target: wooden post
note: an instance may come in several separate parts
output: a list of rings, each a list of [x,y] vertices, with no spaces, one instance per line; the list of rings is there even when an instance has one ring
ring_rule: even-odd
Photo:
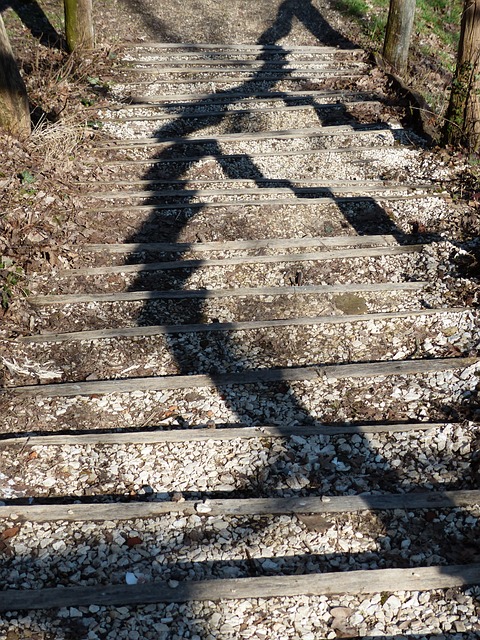
[[[17,66],[4,24],[3,19],[0,14],[0,126],[19,138],[27,137],[31,131],[30,112],[26,88]]]
[[[392,66],[399,75],[403,75],[407,68],[408,53],[415,14],[416,0],[390,0],[390,5],[383,51],[383,56],[385,61]]]
[[[473,151],[480,150],[480,41],[480,0],[464,0],[464,9],[462,17],[460,41],[457,59],[457,64],[450,96],[443,133],[443,143],[454,145],[465,145]]]
[[[92,15],[92,0],[64,0],[65,24],[67,47],[70,52],[80,49],[94,49],[94,35]]]

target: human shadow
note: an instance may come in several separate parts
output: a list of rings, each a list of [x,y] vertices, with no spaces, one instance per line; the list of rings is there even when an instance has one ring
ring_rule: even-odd
[[[152,168],[143,176],[149,185],[144,203],[151,206],[152,215],[143,228],[129,238],[128,242],[177,242],[188,222],[199,216],[209,205],[201,203],[201,192],[188,188],[186,181],[178,187],[178,196],[168,192],[169,187],[156,182],[161,178],[179,182],[187,169],[206,157],[216,159],[227,178],[234,180],[253,180],[260,192],[265,187],[288,188],[299,204],[311,205],[320,192],[300,187],[287,177],[279,179],[268,179],[248,152],[229,155],[213,135],[198,141],[198,133],[204,128],[225,125],[232,116],[228,108],[249,98],[275,92],[276,82],[287,82],[292,77],[288,65],[288,46],[279,45],[278,40],[289,34],[295,17],[324,45],[340,45],[347,48],[353,45],[331,27],[311,2],[284,0],[273,23],[258,39],[257,44],[264,46],[255,60],[263,65],[248,79],[234,88],[222,89],[183,107],[173,101],[170,106],[175,109],[174,120],[156,131],[155,138],[160,142],[165,138],[166,148],[152,158]],[[181,375],[208,374],[221,393],[226,408],[237,416],[239,423],[249,425],[272,423],[280,426],[290,419],[300,426],[315,423],[320,417],[312,415],[294,385],[280,381],[241,388],[228,387],[223,381],[226,372],[243,372],[248,371],[240,344],[232,338],[223,341],[220,349],[213,334],[201,340],[196,354],[189,343],[173,338],[169,344]],[[354,198],[338,198],[330,189],[324,189],[319,197],[331,197],[344,218],[358,234],[393,233],[401,243],[412,240],[396,226],[391,217],[375,198],[364,197],[359,204]],[[204,300],[197,298],[181,304],[178,300],[145,304],[138,324],[158,324],[167,322],[172,313],[184,322],[195,324],[219,321],[206,309]],[[140,274],[131,289],[172,289],[180,291],[187,288],[192,269],[171,276],[163,274]],[[326,117],[313,96],[299,98],[295,104],[310,105],[315,109],[320,126],[325,126]],[[204,111],[212,108],[215,102],[215,112],[206,119],[189,117],[193,110]],[[388,491],[392,485],[390,476],[382,487],[381,479],[379,489]],[[362,128],[362,124],[347,116],[353,128]],[[251,306],[243,314],[256,317],[256,310]],[[240,205],[241,201],[225,204],[225,210]],[[253,494],[262,490],[261,483],[254,483]],[[274,59],[276,78],[270,79]],[[209,363],[208,350],[217,355]],[[171,132],[175,132],[175,141],[170,144]],[[379,125],[379,132],[390,128]],[[253,215],[262,216],[258,207]],[[223,358],[223,366],[218,364],[218,357]],[[320,477],[315,487],[323,486]],[[197,139],[187,139],[196,133]],[[268,207],[268,199],[261,204]],[[380,417],[388,421],[388,414]],[[398,132],[388,131],[395,137]]]

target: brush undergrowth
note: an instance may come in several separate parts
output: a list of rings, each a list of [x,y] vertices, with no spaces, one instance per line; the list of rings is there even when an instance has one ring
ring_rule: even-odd
[[[0,184],[2,188],[0,222],[0,314],[4,328],[10,323],[24,326],[29,311],[22,301],[32,283],[31,274],[55,266],[62,255],[63,248],[72,242],[71,234],[75,232],[74,220],[78,188],[75,184],[82,172],[81,160],[90,141],[100,133],[91,125],[91,109],[108,95],[109,85],[101,80],[102,71],[107,65],[111,50],[99,49],[83,57],[69,54],[60,47],[44,45],[25,31],[20,20],[8,20],[12,43],[26,86],[31,108],[33,129],[28,139],[20,141],[0,131],[0,155],[2,163]]]
[[[410,49],[410,63],[406,82],[421,93],[437,114],[441,115],[445,111],[449,87],[454,71],[459,38],[463,0],[417,0],[414,28]],[[382,50],[390,0],[334,0],[333,6],[345,16],[354,21],[360,30],[364,46],[378,52]]]

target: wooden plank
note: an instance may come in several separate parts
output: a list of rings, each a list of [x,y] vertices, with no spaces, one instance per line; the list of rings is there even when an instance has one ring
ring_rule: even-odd
[[[90,433],[76,434],[49,434],[36,436],[26,435],[22,436],[4,437],[0,438],[0,448],[6,448],[17,445],[24,447],[81,445],[146,444],[173,443],[213,441],[227,441],[237,439],[276,438],[287,438],[293,436],[305,437],[322,435],[327,436],[362,434],[403,433],[415,431],[432,431],[452,423],[424,423],[411,423],[358,425],[301,425],[238,427],[232,427],[216,429],[204,428],[172,429],[163,429],[143,431],[116,432],[100,433],[95,431]]]
[[[308,51],[314,53],[351,54],[365,54],[364,50],[356,47],[346,48],[340,48],[333,46],[301,45],[281,44],[244,44],[240,43],[236,44],[188,43],[177,43],[150,41],[139,41],[120,43],[115,46],[127,49],[164,49],[169,49],[191,51],[197,54],[202,50],[209,51],[234,51],[241,50],[257,52],[261,52],[270,51],[283,54],[290,51]]]
[[[166,158],[155,158],[138,159],[132,160],[127,158],[120,160],[115,160],[107,158],[102,159],[102,164],[110,166],[115,165],[159,165],[173,163],[187,163],[191,164],[200,161],[212,161],[244,159],[246,154],[238,153],[231,154],[205,155],[180,155],[176,154]],[[303,156],[306,158],[313,156],[320,156],[330,154],[342,154],[346,153],[350,154],[374,152],[376,155],[378,152],[378,146],[368,146],[347,147],[337,147],[321,149],[313,149],[297,151],[272,151],[264,153],[249,151],[248,158],[263,157],[290,157]],[[391,146],[383,146],[381,152],[393,152],[398,153],[398,148]],[[94,157],[85,159],[85,164],[98,164],[98,160]],[[369,162],[366,158],[364,162]],[[402,148],[409,148],[405,146]]]
[[[298,295],[331,294],[351,292],[410,291],[422,290],[429,282],[416,281],[417,282],[386,283],[366,283],[339,285],[313,285],[278,287],[262,287],[219,289],[148,291],[133,291],[102,294],[76,294],[32,296],[27,299],[31,305],[68,304],[98,302],[116,302],[146,300],[173,299],[205,299],[231,297],[275,295]]]
[[[131,72],[138,74],[137,78],[127,80],[127,76],[111,78],[116,82],[121,84],[131,92],[142,88],[146,86],[151,87],[152,85],[159,89],[163,86],[190,85],[195,84],[198,91],[198,85],[204,83],[210,86],[213,82],[217,85],[233,83],[237,84],[248,82],[250,86],[257,84],[261,86],[266,82],[310,82],[315,81],[320,82],[326,79],[355,78],[365,76],[365,71],[355,72],[347,69],[342,72],[330,70],[309,72],[301,69],[286,69],[286,73],[266,73],[262,71],[257,72],[239,69],[231,69],[238,75],[220,75],[220,70],[199,69],[198,71],[188,72],[180,69],[176,72],[184,74],[180,77],[176,76],[168,78],[165,74],[172,74],[176,71],[172,69],[160,70],[141,68],[134,68],[128,74],[131,78]],[[137,80],[138,76],[157,75],[161,73],[161,79],[149,80],[142,78]]]
[[[396,245],[401,239],[391,234],[378,235],[348,236],[325,236],[290,238],[273,238],[249,240],[219,241],[188,243],[136,243],[114,244],[89,244],[75,245],[75,249],[83,252],[104,253],[114,254],[152,252],[179,253],[187,251],[196,252],[243,250],[253,250],[267,248],[313,247],[318,246],[328,248],[365,246],[365,245],[384,246]]]
[[[346,105],[339,103],[317,103],[310,105],[293,105],[289,106],[281,104],[275,107],[253,107],[246,109],[213,109],[209,111],[199,108],[193,111],[187,111],[162,113],[149,116],[128,116],[120,118],[99,119],[110,123],[127,122],[170,120],[175,121],[179,118],[185,119],[192,118],[190,119],[210,118],[218,116],[222,116],[227,117],[232,116],[245,115],[253,113],[279,113],[297,111],[307,111],[315,113],[322,110],[345,110]],[[381,107],[381,102],[372,100],[364,101],[349,102],[348,107],[374,106]]]
[[[112,338],[148,337],[159,335],[169,335],[189,333],[206,333],[228,331],[241,331],[290,326],[308,326],[353,323],[422,316],[428,316],[446,313],[457,313],[470,311],[470,308],[452,307],[450,308],[436,308],[412,310],[401,312],[385,312],[369,314],[341,315],[253,321],[219,323],[171,325],[136,326],[130,327],[59,333],[49,333],[18,337],[16,342],[41,343],[49,343],[79,340],[85,341]]]
[[[298,100],[306,97],[319,98],[325,98],[330,97],[337,102],[352,100],[366,100],[375,98],[375,94],[364,92],[329,90],[299,90],[277,91],[258,91],[246,93],[227,90],[214,94],[210,92],[201,92],[181,94],[169,94],[154,96],[154,103],[152,101],[152,96],[145,97],[131,95],[128,102],[115,105],[101,107],[113,110],[121,108],[139,108],[152,107],[153,103],[161,104],[168,103],[170,107],[187,103],[203,101],[208,104],[240,102],[245,101],[249,102],[253,100],[264,99],[270,100],[279,99],[283,101]],[[99,110],[97,105],[94,109]]]
[[[174,70],[191,71],[196,72],[204,66],[220,70],[224,70],[230,67],[246,67],[250,69],[261,69],[280,66],[282,70],[292,70],[292,67],[286,65],[310,65],[304,70],[311,71],[311,66],[320,65],[331,64],[332,60],[305,58],[300,57],[293,60],[286,58],[283,54],[276,59],[270,58],[203,58],[197,59],[191,58],[187,61],[180,59],[172,59],[171,57],[164,60],[145,56],[134,59],[120,59],[118,64],[114,66],[114,70],[122,70],[129,71],[137,67],[132,65],[144,65],[147,67],[155,67],[157,71],[162,72],[168,71],[170,68]],[[354,69],[362,68],[367,69],[371,68],[371,65],[357,60]],[[336,71],[341,70],[342,66],[332,67]]]
[[[330,125],[319,128],[305,128],[285,130],[277,130],[231,133],[220,133],[216,135],[204,137],[193,134],[178,137],[155,137],[123,139],[113,140],[107,144],[100,144],[93,148],[96,150],[128,149],[138,147],[189,144],[206,144],[224,141],[242,141],[257,140],[310,138],[348,134],[359,136],[374,134],[392,134],[401,132],[403,129],[392,130],[390,127],[381,125]]]
[[[300,197],[290,198],[273,198],[263,199],[259,198],[248,200],[238,200],[203,202],[194,201],[135,205],[129,204],[123,205],[119,210],[119,205],[111,206],[103,206],[99,208],[89,210],[87,213],[93,214],[118,212],[122,211],[151,213],[162,210],[171,212],[183,209],[190,210],[200,209],[204,210],[222,208],[257,206],[317,205],[324,206],[331,204],[336,205],[377,201],[382,202],[396,202],[422,199],[436,197],[434,198],[451,199],[448,193],[434,193],[420,192],[409,195],[386,195],[382,194],[378,196],[367,195],[361,196],[325,196],[304,198]]]
[[[309,195],[314,196],[322,194],[348,194],[360,193],[379,194],[401,192],[427,191],[430,193],[438,191],[438,186],[433,184],[400,184],[385,186],[358,186],[352,182],[344,187],[317,187],[313,186],[295,187],[258,187],[254,188],[240,187],[229,189],[166,189],[162,190],[148,189],[137,191],[124,190],[112,192],[104,192],[98,191],[84,192],[78,195],[84,199],[106,199],[110,200],[125,199],[140,199],[192,197],[199,198],[214,196],[236,197],[246,195],[289,195],[294,194],[299,198]]]
[[[11,589],[2,591],[0,602],[0,611],[47,609],[74,606],[144,605],[154,603],[167,603],[197,601],[235,600],[249,598],[282,597],[304,595],[361,594],[406,591],[420,591],[458,587],[480,583],[480,564],[470,564],[398,569],[357,570],[353,571],[301,575],[223,579],[183,582],[173,587],[167,582],[151,582],[146,584],[101,586],[44,588],[40,590],[27,590]]]
[[[216,61],[198,61],[200,66],[194,61],[186,63],[167,63],[171,66],[164,66],[155,61],[135,61],[135,67],[121,66],[113,68],[112,73],[137,74],[154,75],[164,77],[164,74],[174,74],[181,73],[190,76],[182,80],[189,83],[202,81],[198,74],[212,74],[214,80],[224,83],[228,78],[220,78],[219,74],[231,73],[239,74],[228,79],[234,82],[247,79],[251,82],[269,80],[286,80],[297,79],[305,81],[311,80],[313,76],[342,77],[349,77],[364,76],[369,67],[367,65],[351,67],[319,67],[315,61],[310,62],[311,66],[297,66],[297,62],[303,65],[309,64],[303,60],[298,61],[265,61],[258,64],[254,62],[243,62],[237,65],[235,61],[217,61],[220,66],[216,66]],[[169,84],[169,80],[155,80],[151,84]],[[302,76],[294,76],[293,73],[306,74]],[[126,84],[136,84],[135,80],[129,82]],[[118,76],[114,76],[114,80],[118,80]],[[246,79],[244,74],[250,74]],[[179,79],[173,78],[174,82]]]
[[[247,82],[251,85],[257,85],[262,86],[266,81],[270,83],[289,82],[309,82],[313,81],[320,82],[330,78],[341,79],[346,79],[359,78],[365,76],[364,72],[358,73],[348,73],[342,74],[338,73],[329,75],[323,74],[319,77],[312,77],[320,75],[314,73],[308,75],[275,75],[261,72],[261,76],[256,75],[252,72],[245,71],[244,75],[230,76],[219,76],[214,71],[208,76],[206,71],[202,73],[206,75],[191,74],[187,74],[181,77],[173,77],[167,80],[163,74],[162,79],[148,80],[143,78],[130,80],[127,83],[127,78],[117,77],[113,78],[114,82],[122,84],[125,88],[131,92],[140,90],[146,86],[151,87],[153,84],[157,90],[161,90],[164,85],[168,88],[183,85],[190,85],[195,84],[197,91],[202,83],[211,88],[212,83],[216,85],[216,91],[223,90],[222,85],[229,84],[238,84]],[[147,76],[149,69],[132,69],[133,72],[142,73]]]
[[[396,183],[386,180],[334,180],[312,179],[240,178],[232,179],[198,178],[176,179],[151,177],[151,179],[116,180],[96,181],[79,181],[75,183],[88,188],[97,188],[109,186],[134,186],[175,185],[187,186],[191,184],[205,184],[210,185],[219,183],[225,185],[235,187],[239,184],[246,184],[254,186],[260,184],[271,184],[275,185],[274,193],[286,185],[290,191],[297,185],[303,188],[313,187],[312,189],[322,188],[333,189],[341,189],[353,187],[357,188],[398,188],[402,189],[427,188],[438,188],[438,184],[433,186],[431,182],[425,183]],[[266,189],[262,188],[261,192],[270,192]],[[121,192],[126,196],[131,192]],[[147,193],[151,195],[152,191],[148,189]],[[145,193],[145,189],[137,193]],[[184,189],[178,193],[185,193]],[[164,194],[165,190],[158,193]],[[199,192],[196,188],[195,193]]]
[[[116,379],[83,382],[31,385],[5,388],[3,391],[19,396],[54,397],[64,397],[86,395],[102,395],[116,393],[128,393],[136,391],[149,391],[221,387],[235,385],[264,384],[281,382],[330,381],[337,379],[402,375],[426,374],[454,369],[464,369],[480,361],[474,357],[453,357],[441,359],[426,359],[364,363],[360,364],[325,365],[303,367],[253,370],[230,374],[169,376]]]
[[[172,99],[168,104],[160,103],[149,103],[129,102],[115,103],[94,107],[86,107],[89,111],[95,110],[98,118],[102,119],[102,111],[117,112],[140,109],[151,111],[156,114],[163,111],[164,117],[193,117],[193,112],[187,111],[189,109],[204,111],[205,115],[209,113],[226,116],[237,113],[241,109],[229,108],[241,105],[249,105],[241,108],[247,113],[254,111],[262,111],[261,107],[254,107],[260,103],[274,103],[279,106],[271,107],[274,111],[297,107],[306,108],[310,110],[321,109],[343,109],[347,107],[362,104],[370,104],[374,105],[381,104],[371,96],[360,95],[342,96],[342,101],[330,102],[318,102],[319,95],[311,105],[298,104],[286,105],[285,102],[304,102],[306,96],[291,95],[292,92],[284,92],[288,94],[282,99],[280,95],[265,94],[270,97],[257,97],[254,102],[248,98],[229,101],[225,99],[215,99],[216,94],[205,94],[211,96],[211,100],[197,102],[185,99],[188,94],[184,94],[185,101],[175,101],[175,94],[171,95]],[[210,106],[225,105],[209,112],[202,109],[205,105]],[[181,112],[173,111],[174,108],[182,110]],[[325,98],[334,97],[326,94]],[[138,116],[139,120],[143,120],[142,116]],[[184,111],[187,115],[183,116]],[[220,97],[224,94],[220,93]]]
[[[301,497],[283,498],[216,499],[175,502],[164,501],[154,502],[131,502],[71,504],[26,505],[0,506],[0,518],[7,519],[15,518],[31,522],[128,520],[154,518],[173,513],[184,514],[204,513],[210,516],[225,516],[280,515],[302,513],[329,514],[336,513],[351,513],[361,511],[391,510],[444,509],[470,506],[480,504],[480,490],[460,490],[455,491],[373,495],[369,494],[346,496]]]
[[[73,269],[62,269],[56,274],[61,277],[72,277],[117,274],[142,273],[156,271],[184,269],[195,269],[222,266],[250,264],[270,264],[344,259],[348,258],[373,257],[399,255],[422,252],[424,245],[402,245],[386,247],[378,247],[293,254],[283,254],[256,256],[239,256],[221,259],[212,259],[184,260],[118,265],[112,266],[88,267]]]

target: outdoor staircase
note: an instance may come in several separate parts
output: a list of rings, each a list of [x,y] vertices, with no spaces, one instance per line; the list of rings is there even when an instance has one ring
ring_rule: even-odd
[[[362,50],[271,45],[198,45],[142,43],[123,46],[111,69],[112,97],[94,117],[102,124],[78,205],[90,216],[85,241],[69,248],[69,266],[38,276],[30,300],[35,316],[31,335],[16,338],[19,357],[43,364],[39,386],[21,381],[4,391],[9,436],[0,441],[3,544],[1,611],[60,610],[60,617],[88,619],[90,638],[103,637],[127,616],[136,617],[160,638],[355,637],[480,630],[479,618],[474,616],[475,590],[461,594],[469,614],[446,622],[435,612],[450,611],[464,585],[480,584],[480,565],[474,548],[480,514],[475,431],[471,418],[478,377],[478,316],[468,305],[448,263],[457,239],[442,236],[442,224],[454,205],[425,166],[427,151],[420,137],[397,122],[383,92],[364,87],[372,69]],[[447,589],[440,605],[418,599],[418,592]]]

